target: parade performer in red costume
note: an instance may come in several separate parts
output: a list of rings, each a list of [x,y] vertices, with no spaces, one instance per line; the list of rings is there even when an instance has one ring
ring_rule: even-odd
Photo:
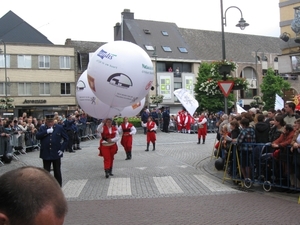
[[[201,138],[202,136],[203,144],[205,143],[205,139],[207,134],[207,120],[205,114],[206,113],[201,113],[199,117],[197,122],[198,126],[198,140],[197,144],[200,144],[201,140]]]
[[[123,119],[123,123],[118,127],[118,131],[121,135],[122,132],[121,144],[124,148],[126,155],[126,159],[124,160],[130,160],[132,157],[132,145],[133,139],[132,135],[136,134],[136,129],[132,124],[128,122],[128,117],[124,117]]]
[[[190,135],[191,129],[191,124],[194,123],[194,119],[187,111],[186,114],[184,125],[185,129],[185,133],[189,133]]]
[[[182,111],[178,111],[176,120],[177,124],[177,128],[179,134],[180,133],[182,132],[182,126],[183,126],[182,122],[181,118],[182,120]]]
[[[147,147],[145,151],[149,151],[149,146],[151,141],[153,145],[153,149],[151,150],[155,151],[155,147],[156,135],[157,126],[155,122],[154,122],[152,117],[150,115],[148,118],[148,122],[146,123],[141,122],[142,126],[147,128]]]
[[[97,130],[101,135],[99,151],[100,151],[99,156],[102,156],[103,158],[105,174],[105,177],[108,178],[109,176],[113,176],[112,171],[113,166],[114,156],[117,152],[118,149],[117,142],[119,139],[119,135],[117,127],[112,125],[112,119],[110,118],[105,119],[107,120],[102,121],[100,125],[98,126]]]

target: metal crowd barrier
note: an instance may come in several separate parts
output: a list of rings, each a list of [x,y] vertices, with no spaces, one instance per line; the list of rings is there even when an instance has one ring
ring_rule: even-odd
[[[0,165],[4,165],[4,163],[10,163],[12,159],[19,160],[19,158],[16,154],[17,150],[16,151],[15,146],[18,141],[17,135],[11,133],[9,137],[1,137],[0,140]]]
[[[36,150],[40,150],[40,141],[36,139],[36,133],[34,132],[29,131],[19,134],[11,134],[9,138],[4,137],[0,137],[0,165],[4,165],[5,162],[4,157],[7,153],[11,153],[13,158],[13,159],[17,160],[19,159],[18,155],[24,154],[29,151]],[[91,122],[84,125],[81,124],[76,126],[78,126],[78,133],[80,140],[86,139],[90,140],[98,138],[97,137],[97,124],[92,122]]]
[[[97,137],[97,130],[96,132],[97,126],[98,125],[93,122],[88,122],[85,124],[79,124],[77,125],[78,131],[78,135],[81,141],[84,140],[88,139],[89,140],[96,139]]]
[[[208,120],[207,123],[207,132],[211,133],[215,133],[217,128],[216,125],[216,121]]]
[[[24,133],[25,137],[24,135],[26,150],[32,150],[37,149],[35,150],[40,150],[40,141],[36,139],[36,133],[34,132],[28,131]]]
[[[231,144],[227,150],[226,155],[222,155],[225,161],[224,166],[223,184],[225,180],[232,180],[236,182],[240,182],[242,186],[249,188],[253,185],[257,184],[262,186],[265,191],[269,191],[273,188],[280,188],[300,191],[300,153],[300,149],[295,149],[292,153],[290,146],[278,150],[274,148],[268,143],[252,143],[247,144],[243,143],[244,144]]]

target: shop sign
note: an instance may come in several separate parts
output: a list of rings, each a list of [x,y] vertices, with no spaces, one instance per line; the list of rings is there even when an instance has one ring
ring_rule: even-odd
[[[44,104],[48,101],[41,99],[43,100],[29,100],[25,99],[23,103],[24,104]]]

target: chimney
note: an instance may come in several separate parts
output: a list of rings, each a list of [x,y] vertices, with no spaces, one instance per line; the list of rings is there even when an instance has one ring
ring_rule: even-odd
[[[116,23],[116,25],[114,27],[114,41],[121,40],[121,24],[120,23]]]
[[[130,9],[124,9],[124,10],[121,14],[123,17],[123,19],[134,19],[134,13],[132,13],[131,14]]]

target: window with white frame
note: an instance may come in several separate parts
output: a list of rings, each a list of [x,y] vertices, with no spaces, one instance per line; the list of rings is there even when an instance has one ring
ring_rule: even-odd
[[[178,89],[181,89],[182,87],[182,82],[174,82],[174,91]],[[174,95],[174,102],[179,102],[178,98]]]
[[[60,69],[69,69],[71,68],[70,64],[71,65],[70,61],[70,57],[68,56],[60,56],[59,60],[60,64]]]
[[[31,55],[18,55],[18,68],[31,68]]]
[[[5,68],[5,59],[4,54],[1,54],[0,57],[0,68]],[[10,68],[10,55],[6,55],[6,68]]]
[[[71,87],[70,83],[61,83],[61,95],[70,95],[71,94],[70,89],[71,91],[70,85]]]
[[[1,96],[5,96],[6,95],[5,90],[5,85],[6,87],[5,82],[1,82],[3,83],[0,83],[0,94]],[[7,83],[7,95],[10,95],[10,87]]]
[[[31,95],[31,83],[18,83],[18,95]]]
[[[50,95],[50,83],[40,83],[39,86],[39,94],[42,95]]]
[[[39,68],[50,68],[50,56],[44,55],[40,55],[38,58],[38,62]]]

